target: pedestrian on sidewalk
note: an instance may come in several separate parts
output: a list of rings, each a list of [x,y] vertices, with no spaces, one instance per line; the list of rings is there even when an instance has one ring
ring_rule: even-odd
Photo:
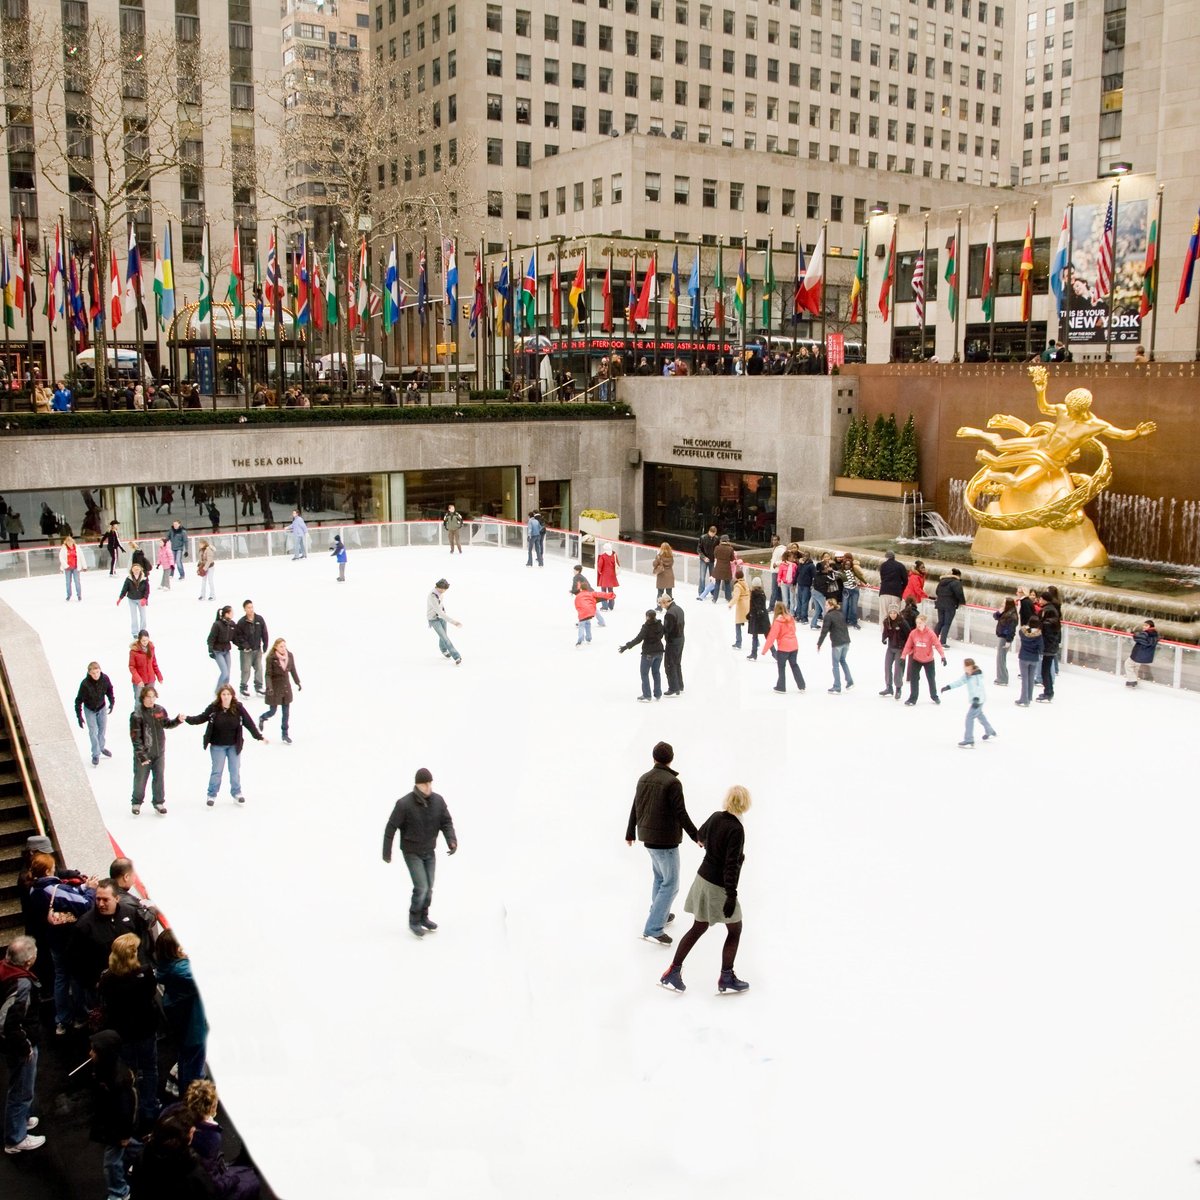
[[[985,695],[983,673],[973,658],[965,658],[964,663],[964,674],[958,679],[942,687],[942,693],[961,686],[966,686],[969,698],[963,740],[959,742],[960,748],[972,748],[974,744],[974,726],[976,721],[981,721],[984,731],[983,740],[987,741],[996,737],[996,732],[990,724],[984,712]]]
[[[141,1146],[134,1137],[138,1113],[138,1095],[133,1071],[121,1058],[122,1039],[119,1033],[112,1029],[103,1029],[91,1037],[88,1057],[92,1065],[93,1110],[88,1137],[103,1147],[103,1174],[108,1200],[126,1200],[131,1194],[127,1174],[129,1166],[127,1155],[134,1155]]]
[[[433,775],[426,767],[415,772],[413,791],[396,801],[385,828],[383,844],[383,861],[390,864],[395,834],[400,834],[400,848],[409,871],[413,887],[409,910],[409,929],[419,939],[437,930],[439,926],[429,919],[436,865],[436,845],[439,832],[445,838],[448,854],[453,855],[458,849],[457,837],[450,813],[443,797],[432,789]]]
[[[338,582],[344,582],[346,565],[348,556],[346,548],[339,534],[335,536],[334,543],[330,548],[330,555],[334,557],[338,565]]]
[[[98,662],[88,663],[87,671],[78,688],[74,703],[78,726],[87,728],[91,746],[91,759],[93,767],[97,766],[101,757],[112,758],[111,752],[106,749],[106,737],[107,717],[115,708],[115,698],[111,680],[102,671]]]
[[[156,980],[150,967],[142,962],[140,937],[135,933],[124,933],[115,938],[110,949],[107,968],[100,976],[98,988],[103,1028],[114,1030],[120,1036],[120,1057],[136,1076],[139,1118],[145,1121],[154,1121],[161,1107],[158,1091],[157,1036],[160,1013]]]
[[[438,638],[439,649],[443,656],[452,659],[456,666],[461,664],[461,656],[449,638],[447,632],[447,623],[461,628],[461,622],[449,617],[444,605],[443,597],[450,585],[444,578],[438,580],[427,599],[427,623],[435,632]]]
[[[163,990],[162,1001],[167,1027],[173,1041],[177,1059],[179,1094],[185,1094],[190,1083],[204,1075],[208,1027],[203,1004],[192,973],[190,961],[180,945],[173,930],[167,929],[160,933],[154,943],[154,957],[156,977]]]
[[[632,846],[636,837],[646,848],[652,864],[652,882],[651,903],[642,934],[644,940],[667,946],[674,940],[665,931],[665,925],[675,919],[670,907],[679,889],[679,847],[684,831],[695,843],[699,840],[696,828],[687,812],[683,789],[677,773],[671,766],[674,755],[673,746],[661,740],[652,749],[653,767],[638,779],[625,834],[627,846]]]
[[[1133,635],[1133,643],[1131,652],[1125,663],[1126,687],[1136,687],[1145,667],[1149,666],[1153,661],[1156,653],[1159,637],[1154,620],[1148,619],[1143,622],[1142,628]]]
[[[660,986],[680,994],[686,990],[681,974],[682,965],[692,948],[712,924],[725,924],[727,933],[722,950],[721,970],[717,985],[719,993],[748,991],[749,984],[735,976],[734,964],[742,930],[742,913],[738,899],[738,888],[744,856],[744,829],[740,818],[750,809],[751,797],[746,787],[736,785],[728,790],[722,810],[714,813],[702,824],[697,836],[706,853],[685,901],[684,910],[693,916],[693,924],[676,947],[671,964],[660,980]]]

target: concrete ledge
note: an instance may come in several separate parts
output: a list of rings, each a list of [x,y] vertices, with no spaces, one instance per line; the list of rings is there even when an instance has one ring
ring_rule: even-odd
[[[56,690],[39,635],[6,604],[0,600],[0,644],[3,648],[3,661],[12,689],[11,701],[25,731],[29,767],[40,787],[50,834],[60,850],[60,863],[82,870],[102,874],[113,856],[111,843],[88,779],[60,697]]]

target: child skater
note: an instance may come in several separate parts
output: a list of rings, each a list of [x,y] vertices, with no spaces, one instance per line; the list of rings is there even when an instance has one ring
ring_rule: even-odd
[[[996,737],[996,733],[984,713],[985,692],[982,670],[971,657],[964,660],[964,674],[958,679],[942,687],[942,692],[965,685],[970,699],[970,703],[967,711],[964,738],[957,744],[962,748],[974,748],[974,726],[977,719],[981,722],[984,730],[983,740],[987,741]]]

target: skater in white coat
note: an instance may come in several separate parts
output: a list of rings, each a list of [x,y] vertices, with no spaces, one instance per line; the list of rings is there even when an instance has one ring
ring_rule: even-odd
[[[967,712],[963,740],[958,743],[961,748],[972,748],[974,744],[974,725],[977,720],[981,722],[984,730],[983,740],[987,741],[996,737],[996,733],[985,715],[983,706],[986,698],[982,670],[971,657],[964,660],[964,674],[958,679],[942,687],[942,693],[961,686],[966,686],[970,702]]]

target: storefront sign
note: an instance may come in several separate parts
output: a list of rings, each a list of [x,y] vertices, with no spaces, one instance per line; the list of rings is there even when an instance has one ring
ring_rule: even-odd
[[[231,465],[236,468],[258,468],[276,466],[303,466],[303,458],[296,456],[265,456],[249,458],[231,458]]]
[[[733,448],[731,442],[726,440],[699,438],[683,438],[680,443],[672,446],[672,454],[677,457],[723,461],[741,461],[743,450]]]
[[[827,364],[831,367],[845,365],[845,342],[844,335],[840,333],[828,333],[826,339]]]

